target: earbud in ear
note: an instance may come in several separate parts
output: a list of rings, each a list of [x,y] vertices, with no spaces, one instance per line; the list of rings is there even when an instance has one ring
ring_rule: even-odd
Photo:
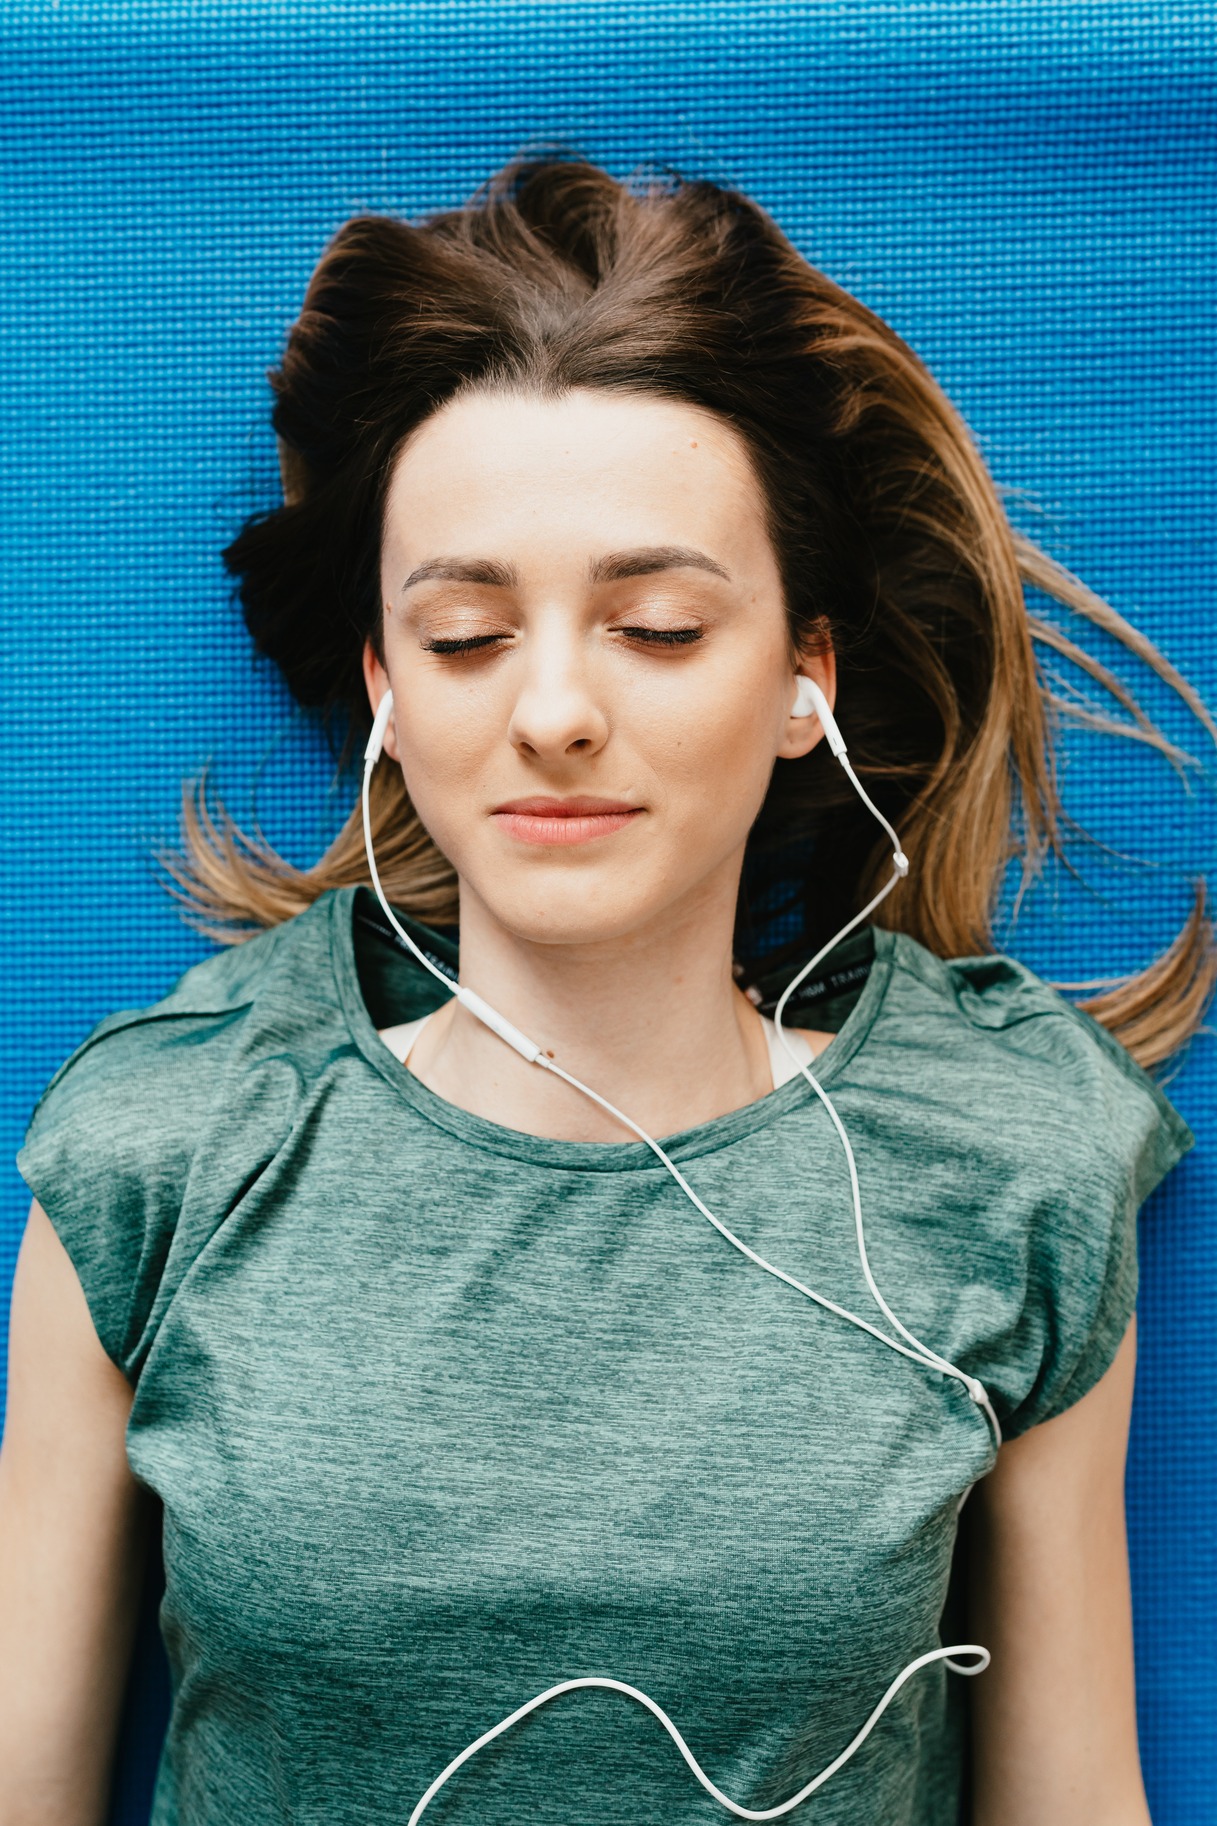
[[[846,752],[846,745],[824,694],[818,685],[806,675],[796,674],[796,694],[791,713],[794,717],[818,716],[832,751],[838,758]]]
[[[368,742],[365,748],[365,768],[374,764],[381,754],[385,732],[393,707],[393,696],[391,688],[387,688],[377,708]]]

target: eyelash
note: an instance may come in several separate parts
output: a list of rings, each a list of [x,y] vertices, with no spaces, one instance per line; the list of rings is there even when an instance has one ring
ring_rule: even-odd
[[[422,642],[424,650],[444,655],[466,652],[481,648],[503,638],[503,636],[489,635],[459,639],[440,639],[426,640]]]
[[[640,640],[646,644],[669,645],[691,644],[703,637],[701,628],[660,630],[658,629],[624,628],[617,631]]]
[[[663,630],[626,627],[616,631],[649,645],[689,645],[702,638],[702,629],[677,629]],[[507,637],[496,634],[452,639],[436,639],[422,642],[424,650],[442,655],[453,655],[482,649]]]

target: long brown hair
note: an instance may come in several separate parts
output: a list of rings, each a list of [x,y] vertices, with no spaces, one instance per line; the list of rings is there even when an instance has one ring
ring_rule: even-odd
[[[385,497],[396,455],[415,426],[462,390],[505,388],[553,398],[576,386],[641,392],[693,403],[723,416],[741,437],[755,466],[781,576],[794,655],[830,642],[838,655],[838,711],[856,773],[895,826],[915,866],[878,915],[945,958],[993,951],[991,923],[1008,861],[1023,858],[1016,907],[1050,851],[1065,857],[1054,755],[1061,715],[1149,743],[1176,763],[1191,761],[1156,728],[1121,681],[1062,632],[1027,611],[1025,583],[1115,636],[1173,686],[1217,740],[1217,726],[1190,684],[1116,611],[1012,526],[966,424],[915,353],[871,310],[807,262],[763,209],[736,190],[667,173],[632,182],[562,154],[511,160],[463,206],[414,223],[372,214],[348,219],[325,246],[271,381],[284,502],[250,517],[224,553],[255,646],[277,664],[297,702],[345,720],[344,764],[371,726],[360,656],[368,636],[383,659],[379,571]],[[890,847],[821,741],[805,759],[779,766],[749,841],[735,945],[741,957],[759,943],[757,918],[784,883],[794,898],[802,944],[821,945],[889,879]],[[369,881],[357,793],[342,830],[313,867],[298,869],[207,803],[206,773],[183,784],[184,854],[160,853],[190,925],[220,943],[235,943],[294,915],[331,888]],[[1217,975],[1217,953],[1200,876],[1187,923],[1161,956],[1081,1003],[1146,1066],[1170,1056],[1197,1030]],[[371,809],[378,866],[388,898],[426,921],[456,921],[457,878],[408,803],[399,767],[384,757],[372,776]],[[1083,666],[1132,716],[1132,726],[1074,704],[1050,689],[1032,648],[1036,639]]]

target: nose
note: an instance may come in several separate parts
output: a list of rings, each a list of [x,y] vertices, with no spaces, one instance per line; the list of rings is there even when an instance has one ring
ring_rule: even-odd
[[[527,669],[515,698],[507,736],[517,751],[529,758],[551,761],[592,756],[604,746],[609,732],[608,720],[576,641],[535,642],[527,659]]]

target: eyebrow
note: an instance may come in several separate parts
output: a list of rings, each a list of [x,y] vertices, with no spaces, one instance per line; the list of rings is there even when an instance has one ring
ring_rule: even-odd
[[[691,547],[666,545],[640,548],[602,555],[588,565],[588,583],[594,584],[684,567],[703,569],[730,581],[730,573],[708,554]],[[403,584],[403,593],[421,582],[435,580],[454,581],[508,588],[519,586],[519,574],[515,566],[493,559],[436,558],[423,562],[411,572]]]

